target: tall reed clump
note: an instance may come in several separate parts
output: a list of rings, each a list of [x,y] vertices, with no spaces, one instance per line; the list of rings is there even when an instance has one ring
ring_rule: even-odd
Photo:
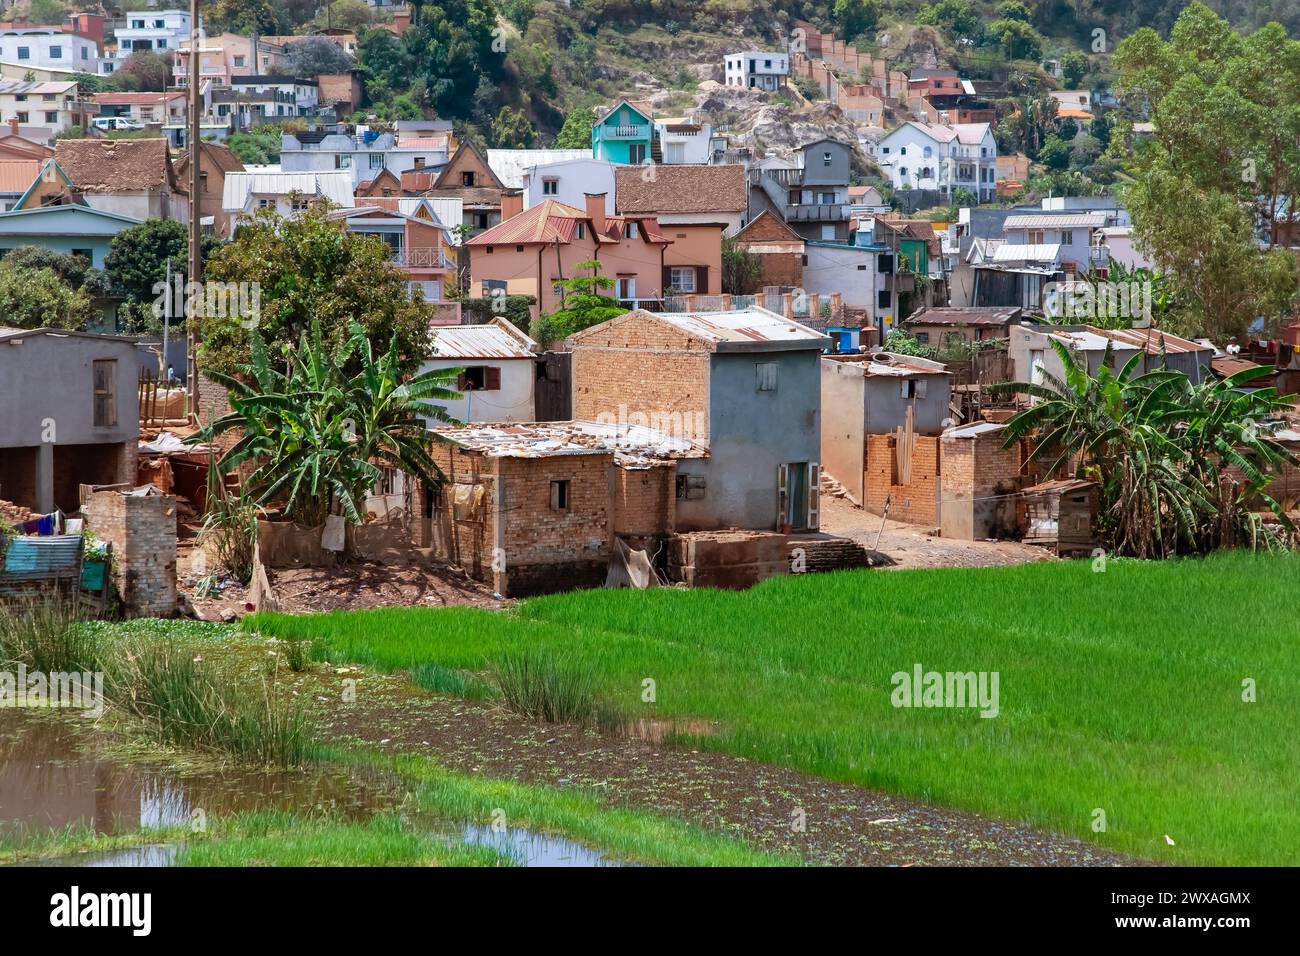
[[[592,667],[580,663],[572,658],[562,659],[551,653],[531,648],[504,653],[490,663],[489,676],[510,709],[531,719],[557,723],[575,723],[595,726],[608,731],[624,723],[615,707],[597,696],[596,672]]]
[[[234,495],[225,487],[215,463],[215,457],[210,455],[207,480],[207,507],[198,542],[205,549],[210,548],[219,567],[242,584],[248,584],[254,574],[254,557],[257,534],[257,505],[243,490]]]
[[[108,700],[151,726],[162,743],[216,750],[245,763],[284,767],[300,766],[310,757],[311,743],[306,717],[301,704],[285,702],[276,692],[276,673],[273,669],[258,678],[216,680],[186,649],[174,643],[150,641],[123,645],[106,667],[105,686]]]
[[[96,633],[79,622],[75,603],[61,598],[46,601],[33,599],[10,604],[0,604],[0,665],[26,665],[29,669],[48,673],[98,671],[101,651]]]

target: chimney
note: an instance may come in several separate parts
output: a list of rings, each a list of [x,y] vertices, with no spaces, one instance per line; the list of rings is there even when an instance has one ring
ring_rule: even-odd
[[[18,118],[16,116],[9,119],[9,126],[11,134],[16,136],[20,135]]]
[[[514,191],[503,191],[501,195],[501,214],[502,222],[523,211],[523,199],[522,192],[516,190]]]
[[[605,212],[605,201],[606,193],[585,193],[586,211],[592,222],[593,231],[598,234],[603,235],[606,229]]]

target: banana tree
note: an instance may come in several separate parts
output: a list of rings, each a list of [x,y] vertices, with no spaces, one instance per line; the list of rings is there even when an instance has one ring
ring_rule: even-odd
[[[228,389],[232,412],[207,426],[193,440],[209,442],[222,433],[237,430],[243,434],[222,458],[220,468],[228,471],[248,462],[254,466],[244,485],[260,505],[283,504],[286,516],[313,527],[333,513],[353,522],[361,522],[365,497],[381,477],[383,465],[399,468],[419,482],[435,488],[446,479],[428,453],[432,436],[425,421],[456,424],[440,403],[460,397],[454,387],[459,369],[434,370],[404,380],[399,370],[397,340],[377,359],[363,328],[354,322],[343,348],[331,351],[317,322],[287,357],[283,371],[273,364],[257,331],[251,335],[251,364],[241,367],[236,377],[210,371],[210,377]],[[343,371],[351,360],[360,370],[350,377]]]

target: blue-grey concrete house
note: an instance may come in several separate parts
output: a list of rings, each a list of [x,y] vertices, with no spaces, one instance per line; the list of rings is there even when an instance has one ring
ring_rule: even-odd
[[[636,310],[571,336],[573,417],[597,422],[642,426],[705,446],[708,456],[678,462],[675,493],[676,530],[682,532],[730,529],[777,531],[815,530],[819,527],[820,354],[831,345],[829,337],[774,312],[755,307],[723,312],[658,313]]]
[[[65,253],[83,255],[94,268],[103,269],[112,239],[124,229],[140,224],[141,220],[81,205],[69,204],[17,210],[0,214],[0,253],[23,246],[37,246]]]

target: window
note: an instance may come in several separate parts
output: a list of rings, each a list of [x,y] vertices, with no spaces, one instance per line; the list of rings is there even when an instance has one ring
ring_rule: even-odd
[[[202,193],[208,193],[208,173],[205,171],[200,171],[200,188]]]
[[[694,293],[696,289],[696,271],[694,267],[671,267],[670,272],[670,287],[672,291],[680,293]]]
[[[71,251],[71,255],[81,257],[89,265],[93,263],[93,252],[89,249],[74,249]]]
[[[145,25],[145,20],[132,20],[131,25],[132,29],[144,29]]]
[[[923,158],[932,158],[933,149],[929,146],[925,146],[923,149]]]
[[[926,381],[919,379],[907,379],[900,383],[900,397],[905,398],[924,398],[926,394]]]
[[[93,423],[95,427],[113,427],[117,425],[116,402],[117,359],[99,359],[92,362],[93,392]]]
[[[17,49],[17,55],[19,60],[26,60],[30,59],[30,48],[25,46],[19,46]]]
[[[493,254],[494,250],[493,246],[490,245],[485,247],[485,253],[489,255]]]
[[[50,124],[58,124],[58,111],[46,111],[44,115],[45,117],[45,123]]]
[[[154,29],[161,29],[165,28],[165,21],[161,19],[156,19],[154,22]]]
[[[385,164],[385,153],[369,153],[369,168],[372,170],[383,169]]]
[[[634,239],[638,237],[638,228],[636,222],[626,222],[624,229],[624,239]]]
[[[930,340],[930,336],[928,332],[919,332],[915,334],[916,341],[921,344],[928,344]]]
[[[237,55],[233,57],[233,63],[235,67],[244,67],[246,64],[246,57],[242,55]]]
[[[29,123],[29,112],[18,112],[16,116],[19,123]]]
[[[636,298],[636,282],[635,277],[625,277],[617,278],[617,296],[619,299],[630,300]]]
[[[501,371],[499,367],[479,366],[467,366],[458,377],[457,389],[462,392],[469,391],[496,391],[501,389],[500,379]]]
[[[585,239],[585,223],[581,222],[575,223],[574,237],[579,240]]]
[[[471,187],[475,186],[475,173],[472,171],[466,171],[461,173],[462,185],[466,187]]]
[[[274,198],[264,198],[266,197],[257,199],[257,207],[260,209],[274,209],[276,204]]]
[[[877,295],[877,309],[888,310],[891,306],[891,294],[889,290],[878,290]]]
[[[563,512],[569,510],[569,498],[570,484],[569,480],[555,480],[550,482],[550,505],[552,510]]]
[[[823,153],[823,166],[827,168],[832,167],[832,153],[828,151]]]
[[[543,180],[543,195],[552,196],[558,195],[558,180],[554,178],[547,178]]]
[[[640,165],[645,163],[646,159],[646,146],[643,144],[629,144],[629,163],[635,165]]]
[[[902,146],[899,151],[900,155],[906,155],[907,153],[907,146]]]
[[[168,45],[168,41],[165,39],[158,39],[156,45],[158,49],[166,49]]]
[[[51,45],[49,49],[49,55],[51,59],[62,59],[62,47],[59,45]]]
[[[1040,245],[1044,244],[1044,234],[1043,230],[1027,230],[1027,241],[1029,244]]]
[[[1073,230],[1063,230],[1061,233],[1061,244],[1066,245],[1072,245],[1074,241],[1074,234]]]
[[[82,61],[83,60],[88,60],[88,48],[82,47],[80,51]]]
[[[295,195],[291,201],[291,210],[294,212],[301,212],[306,211],[309,207],[309,201],[308,197],[300,195]]]
[[[777,391],[777,363],[773,362],[755,363],[756,375],[756,387],[758,391]]]

